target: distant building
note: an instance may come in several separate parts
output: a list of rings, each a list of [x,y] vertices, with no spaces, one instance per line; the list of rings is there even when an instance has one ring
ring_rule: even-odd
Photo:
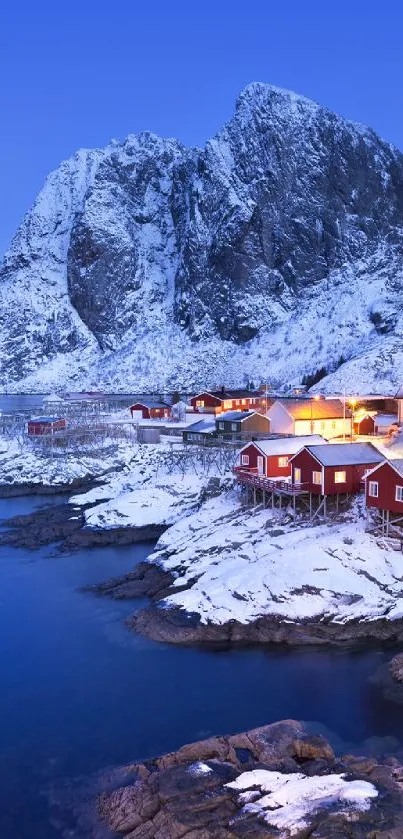
[[[37,436],[50,435],[63,430],[67,427],[66,419],[45,416],[41,416],[28,421],[27,431],[29,436]]]
[[[320,434],[328,439],[345,436],[351,436],[352,430],[352,413],[340,399],[285,398],[275,401],[268,411],[271,424],[271,432],[276,433],[299,435]]]
[[[359,435],[375,435],[375,418],[373,414],[369,413],[361,413],[359,414],[354,414],[353,420],[353,424],[354,434]]]
[[[352,443],[331,444],[323,445],[307,445],[291,458],[293,484],[301,485],[310,493],[324,496],[348,493],[358,493],[361,489],[363,478],[368,471],[386,459],[372,443]]]
[[[262,435],[270,433],[270,420],[264,415],[256,411],[251,410],[249,411],[232,411],[223,413],[218,416],[215,421],[217,432],[219,436],[239,436],[242,434],[250,434],[248,435],[258,434]]]
[[[171,417],[171,406],[158,398],[148,397],[130,406],[130,411],[133,419],[165,419]]]
[[[200,444],[213,439],[217,436],[216,424],[214,418],[208,418],[206,417],[188,425],[182,432],[183,441],[186,443],[198,443]]]
[[[380,413],[375,416],[374,420],[375,428],[375,434],[381,435],[385,435],[393,429],[398,427],[398,418],[397,414],[382,414]]]
[[[190,403],[195,411],[203,413],[212,413],[219,414],[231,410],[241,410],[243,411],[256,410],[265,412],[275,401],[260,391],[254,391],[238,389],[232,390],[223,389],[209,392],[205,391],[194,396],[190,399]]]
[[[300,450],[305,444],[318,445],[326,444],[326,440],[319,435],[310,435],[306,437],[288,437],[254,441],[247,444],[240,450],[237,468],[252,472],[265,477],[282,477],[286,478],[291,476],[290,458]]]

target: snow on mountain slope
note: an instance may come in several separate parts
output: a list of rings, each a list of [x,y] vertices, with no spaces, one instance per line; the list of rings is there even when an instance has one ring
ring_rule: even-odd
[[[232,120],[201,150],[187,149],[175,140],[163,140],[150,133],[129,136],[123,143],[113,142],[103,150],[80,151],[51,175],[13,240],[0,269],[0,386],[18,390],[47,390],[59,387],[161,388],[241,383],[248,378],[280,384],[292,382],[324,365],[329,372],[320,389],[391,391],[401,382],[402,315],[399,303],[403,281],[403,156],[368,129],[346,121],[301,96],[263,84],[251,84],[240,94]]]

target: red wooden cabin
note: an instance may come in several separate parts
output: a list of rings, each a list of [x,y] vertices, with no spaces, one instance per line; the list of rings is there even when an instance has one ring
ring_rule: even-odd
[[[292,468],[292,484],[300,484],[310,493],[323,496],[347,493],[356,493],[360,491],[364,475],[371,469],[385,460],[382,454],[370,443],[344,443],[340,444],[328,444],[321,446],[306,446],[291,458]]]
[[[66,419],[62,418],[46,417],[38,417],[28,421],[27,431],[29,436],[37,436],[50,435],[63,430],[67,427]]]
[[[154,399],[146,399],[142,401],[134,404],[130,408],[132,417],[137,413],[141,413],[142,419],[161,419],[170,418],[171,414],[171,406],[162,401]]]
[[[245,411],[254,410],[266,412],[273,403],[273,399],[269,399],[266,395],[261,392],[240,389],[234,390],[227,390],[223,388],[220,390],[200,393],[190,399],[190,403],[195,411],[219,414],[226,411],[239,410]]]
[[[403,515],[403,459],[396,459],[388,461],[387,460],[373,468],[367,475],[365,483],[366,499],[366,506],[389,512]]]
[[[353,426],[354,434],[359,435],[375,435],[375,417],[370,414],[365,414],[363,415],[355,416],[353,420]]]
[[[254,473],[267,477],[291,477],[291,467],[289,460],[304,444],[309,442],[318,445],[325,444],[326,441],[319,435],[312,435],[308,437],[288,437],[263,440],[249,443],[242,448],[239,454],[239,463],[237,469]]]

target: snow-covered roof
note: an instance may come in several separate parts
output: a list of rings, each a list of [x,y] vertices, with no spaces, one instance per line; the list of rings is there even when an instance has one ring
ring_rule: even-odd
[[[31,418],[29,421],[30,422],[52,423],[59,422],[63,418],[57,417],[40,416],[40,417]]]
[[[129,407],[131,410],[138,406],[149,408],[167,408],[171,407],[167,402],[162,401],[157,397],[146,397],[146,398],[139,400]]]
[[[286,455],[291,455],[297,453],[300,449],[309,444],[314,445],[322,445],[328,442],[320,435],[310,435],[306,436],[270,439],[255,441],[253,444],[261,450],[264,454],[269,456]],[[247,446],[252,445],[249,442]]]
[[[393,459],[385,459],[384,464],[390,465],[395,471],[402,475],[403,475],[403,458],[397,458]],[[372,469],[367,473],[365,477],[368,478],[374,473],[375,473],[382,464],[379,463]]]
[[[343,403],[340,399],[317,399],[301,398],[299,399],[287,398],[278,400],[279,402],[295,420],[307,420],[334,419],[346,417],[351,418],[351,412],[347,406],[345,407]]]
[[[309,445],[304,447],[324,466],[335,466],[354,465],[380,463],[385,459],[378,449],[370,443],[364,442],[362,443],[352,443],[330,444],[323,446]]]
[[[396,471],[403,475],[403,458],[399,458],[401,459],[393,459],[389,461],[390,463]]]
[[[383,426],[387,427],[393,424],[398,422],[398,416],[395,414],[377,414],[375,418],[375,424],[378,426]]]
[[[254,398],[265,395],[260,391],[253,391],[245,389],[234,389],[228,390],[223,388],[219,390],[213,391],[205,390],[197,394],[196,394],[194,398],[207,394],[221,400],[235,399],[248,398]]]
[[[219,415],[219,421],[234,421],[241,422],[253,415],[258,413],[252,410],[250,411],[229,411]]]
[[[185,431],[190,432],[206,433],[210,433],[215,432],[216,429],[215,420],[203,419],[190,424],[186,427]]]

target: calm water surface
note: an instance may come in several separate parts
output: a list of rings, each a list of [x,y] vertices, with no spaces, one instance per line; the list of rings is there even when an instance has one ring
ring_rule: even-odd
[[[372,738],[390,738],[381,742],[379,747],[393,749],[403,742],[403,709],[384,700],[368,678],[388,655],[376,652],[342,654],[337,652],[269,650],[213,651],[185,649],[156,644],[131,634],[123,625],[124,617],[145,603],[117,603],[80,592],[78,587],[124,573],[149,552],[151,545],[143,544],[132,547],[86,549],[71,555],[56,555],[54,547],[34,551],[0,548],[0,662],[1,670],[0,715],[1,737],[0,772],[0,836],[4,839],[48,839],[89,836],[85,827],[65,823],[55,791],[77,776],[87,776],[107,767],[157,754],[210,734],[241,730],[288,717],[314,721],[314,730],[331,729],[334,744],[340,749],[353,748],[372,750],[380,744]],[[0,501],[0,519],[55,502],[50,499],[32,497]]]

